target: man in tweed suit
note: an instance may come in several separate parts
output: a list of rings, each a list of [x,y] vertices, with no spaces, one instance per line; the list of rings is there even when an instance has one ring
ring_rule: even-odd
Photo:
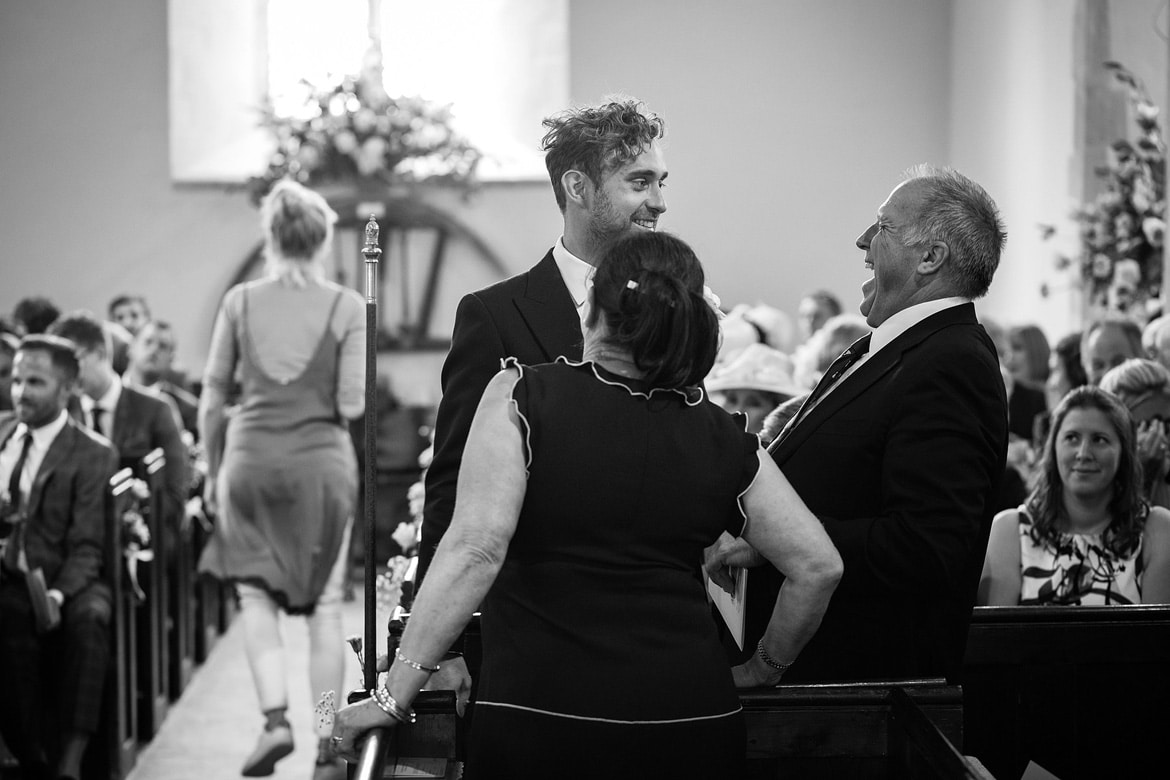
[[[79,371],[72,343],[54,336],[27,336],[21,343],[14,360],[12,394],[15,411],[0,413],[0,485],[6,490],[6,546],[0,571],[0,724],[6,744],[20,761],[24,777],[80,777],[80,761],[90,737],[97,729],[110,646],[110,599],[99,592],[107,587],[100,579],[106,531],[106,489],[118,458],[110,443],[74,423],[65,410]],[[38,629],[26,579],[38,569],[43,573],[53,625],[46,631]],[[45,724],[54,713],[45,709],[55,710],[60,741],[46,739]]]

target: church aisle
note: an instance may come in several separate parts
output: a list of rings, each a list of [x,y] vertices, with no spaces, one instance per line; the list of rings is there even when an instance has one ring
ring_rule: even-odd
[[[206,662],[197,669],[189,686],[171,708],[156,737],[143,748],[127,780],[201,780],[240,777],[240,770],[254,746],[263,724],[245,652],[241,625],[237,619],[219,640]],[[307,780],[312,777],[317,743],[313,728],[312,708],[318,694],[310,694],[308,680],[308,632],[304,619],[281,616],[281,628],[285,643],[289,673],[289,717],[296,747],[294,753],[278,763],[271,780]],[[364,633],[360,587],[357,600],[343,603],[343,626],[346,636]],[[361,672],[355,655],[345,647],[347,691],[337,693],[339,701],[361,682]],[[379,613],[378,626],[385,626],[387,616]],[[379,644],[384,649],[384,635]]]

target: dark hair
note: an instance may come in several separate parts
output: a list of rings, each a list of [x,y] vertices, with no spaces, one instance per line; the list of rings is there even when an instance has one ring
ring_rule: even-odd
[[[674,389],[698,385],[709,372],[714,363],[718,346],[719,331],[717,314],[704,297],[704,273],[698,258],[686,243],[670,234],[658,232],[638,232],[622,238],[604,253],[593,277],[594,304],[589,317],[604,316],[609,331],[607,342],[629,351],[650,386]]]
[[[983,296],[987,291],[997,268],[1006,239],[1006,232],[996,204],[982,187],[964,175],[952,169],[920,165],[907,172],[907,180],[919,181],[923,188],[919,210],[911,224],[906,227],[904,242],[909,247],[927,246],[936,240],[947,244],[951,253],[951,278],[956,286],[957,294],[972,299]]]
[[[1100,410],[1108,417],[1118,436],[1121,446],[1121,456],[1113,483],[1113,495],[1108,507],[1112,520],[1102,536],[1103,544],[1116,555],[1124,557],[1137,548],[1150,507],[1142,497],[1143,482],[1141,466],[1136,451],[1136,436],[1132,419],[1126,407],[1113,395],[1095,386],[1084,385],[1070,390],[1057,406],[1053,414],[1034,488],[1027,501],[1027,508],[1033,522],[1030,534],[1035,543],[1055,545],[1068,518],[1063,501],[1063,485],[1059,474],[1056,452],[1056,440],[1064,420],[1072,410],[1083,408]]]
[[[144,296],[140,294],[128,294],[119,294],[110,301],[107,310],[107,315],[113,319],[116,309],[122,306],[133,303],[139,303],[148,316],[151,312]]]
[[[89,351],[96,351],[106,356],[110,356],[111,352],[106,332],[101,323],[90,311],[80,310],[62,316],[54,323],[49,332],[53,335],[60,336],[74,343],[78,349]]]
[[[807,293],[802,297],[815,301],[819,307],[825,310],[828,318],[834,317],[842,313],[842,306],[838,298],[832,293],[827,290],[819,289]]]
[[[22,325],[26,334],[45,333],[48,328],[60,315],[60,309],[47,298],[40,296],[31,296],[19,300],[13,309],[13,318]]]
[[[56,335],[44,334],[32,334],[23,338],[19,343],[18,351],[26,351],[40,350],[48,353],[52,365],[61,371],[66,381],[70,383],[76,381],[79,373],[79,367],[75,344],[70,340]]]
[[[1081,360],[1081,341],[1082,337],[1080,332],[1074,332],[1060,339],[1055,346],[1054,350],[1059,360],[1064,374],[1068,380],[1070,387],[1077,387],[1088,384],[1088,377]]]
[[[596,186],[606,173],[638,157],[656,139],[661,139],[665,132],[665,123],[660,117],[646,110],[643,102],[630,98],[620,98],[598,106],[570,109],[543,120],[543,126],[548,129],[541,142],[541,149],[546,152],[545,161],[559,209],[563,212],[566,207],[566,196],[560,180],[568,170],[580,170]]]

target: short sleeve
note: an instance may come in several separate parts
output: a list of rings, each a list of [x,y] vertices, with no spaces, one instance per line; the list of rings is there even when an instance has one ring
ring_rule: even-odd
[[[745,430],[740,435],[739,442],[742,465],[737,492],[736,506],[738,511],[729,515],[729,522],[726,530],[734,536],[738,537],[742,535],[747,519],[747,514],[743,502],[744,496],[751,487],[759,473],[760,465],[760,454],[762,446],[758,435],[749,433]],[[736,414],[736,421],[739,422],[740,415]],[[743,424],[746,424],[746,417],[743,417]]]

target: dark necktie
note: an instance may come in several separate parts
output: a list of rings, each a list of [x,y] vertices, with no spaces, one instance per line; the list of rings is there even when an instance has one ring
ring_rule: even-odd
[[[92,409],[92,430],[99,435],[106,436],[102,421],[102,416],[105,410],[101,407],[96,405]]]
[[[23,435],[23,440],[20,453],[13,467],[8,483],[8,492],[13,511],[18,511],[23,503],[20,486],[21,478],[31,446],[32,440],[32,434],[26,431]],[[21,544],[21,523],[13,528],[4,551],[3,565],[10,571],[17,571],[19,567],[19,555]]]
[[[797,413],[776,438],[775,444],[769,447],[770,450],[784,438],[813,406],[832,388],[846,371],[868,353],[872,334],[865,334],[847,349],[832,363],[816,386],[803,403]]]

